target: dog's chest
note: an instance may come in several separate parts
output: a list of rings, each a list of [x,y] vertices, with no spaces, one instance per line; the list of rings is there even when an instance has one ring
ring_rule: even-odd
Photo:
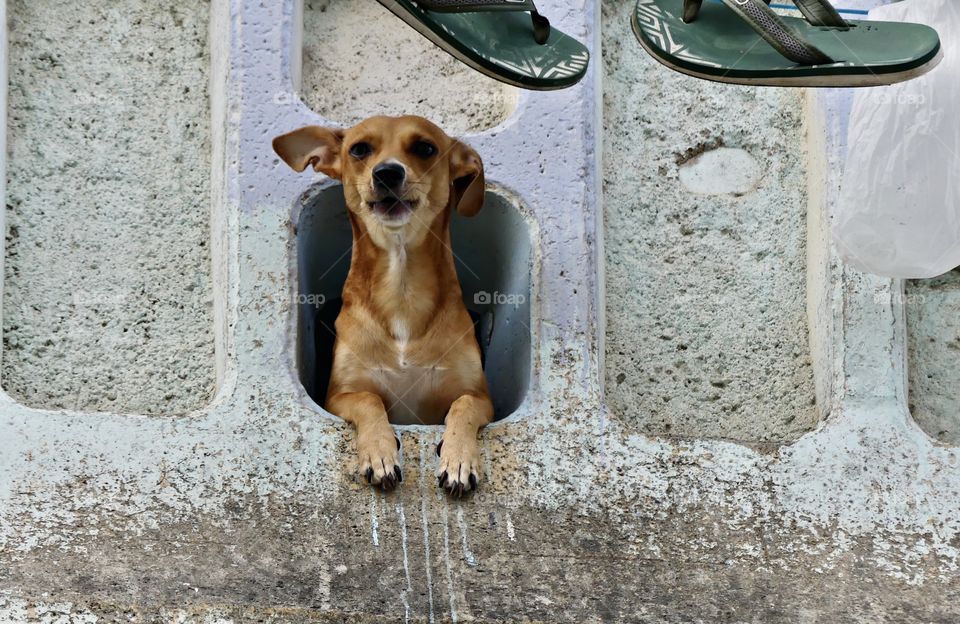
[[[437,396],[443,392],[446,369],[439,365],[421,364],[412,359],[404,343],[398,343],[396,360],[385,364],[377,368],[375,376],[392,422],[396,424],[436,424],[442,421],[444,413],[437,414]]]

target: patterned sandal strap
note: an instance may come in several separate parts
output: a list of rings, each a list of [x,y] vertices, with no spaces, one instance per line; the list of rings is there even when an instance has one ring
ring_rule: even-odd
[[[847,28],[851,27],[828,0],[793,0],[794,4],[810,24],[817,26]],[[695,20],[701,7],[703,0],[684,0],[683,11],[683,22],[690,23]],[[770,5],[770,0],[764,0],[765,4]]]
[[[511,11],[527,11],[531,13],[535,41],[542,45],[546,43],[551,33],[551,28],[549,20],[537,11],[534,0],[415,0],[418,5],[430,11],[443,12]]]
[[[850,24],[845,21],[839,13],[828,0],[793,0],[794,3],[810,24],[817,26],[830,27],[849,28]]]
[[[783,56],[801,65],[831,64],[835,61],[797,34],[768,6],[770,0],[722,0],[725,4],[751,26],[754,30]],[[849,27],[827,0],[794,0],[796,5],[812,25]],[[697,18],[703,0],[684,0],[683,9],[683,21],[688,24]]]
[[[685,23],[691,23],[695,21],[701,8],[703,0],[684,0],[683,7],[682,18]]]

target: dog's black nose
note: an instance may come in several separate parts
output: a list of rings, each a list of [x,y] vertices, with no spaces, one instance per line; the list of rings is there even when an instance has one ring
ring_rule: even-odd
[[[406,172],[404,167],[397,163],[383,163],[374,168],[373,173],[374,185],[376,189],[383,191],[392,191],[400,189],[405,180]]]

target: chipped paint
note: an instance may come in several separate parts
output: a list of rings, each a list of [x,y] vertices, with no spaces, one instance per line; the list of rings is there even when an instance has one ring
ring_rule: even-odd
[[[407,524],[403,505],[401,503],[396,505],[396,509],[400,530],[402,557],[404,576],[406,583],[405,588],[401,590],[400,595],[404,611],[404,623],[409,622],[410,616],[410,610],[409,595],[413,592],[410,570],[408,547]]]
[[[474,554],[468,547],[468,529],[464,517],[463,507],[457,504],[456,519],[460,534],[462,551],[464,561],[470,566],[476,566],[477,564]]]
[[[457,622],[458,618],[455,603],[456,592],[454,586],[452,564],[450,549],[449,521],[448,506],[444,505],[442,509],[443,529],[444,561],[445,565],[449,606],[449,616],[453,622]]]
[[[428,497],[430,496],[425,487],[424,481],[429,472],[425,470],[420,470],[421,477],[419,481],[420,495],[420,500],[421,522],[423,532],[424,564],[423,568],[425,572],[426,578],[427,598],[429,622],[433,624],[435,620],[434,605],[433,564],[431,557],[429,523],[427,508]],[[421,468],[425,463],[426,445],[420,444],[420,452]]]
[[[371,499],[370,508],[371,530],[371,540],[374,546],[379,546],[379,535],[378,530],[379,524],[379,520],[377,516],[377,501],[378,493],[372,488],[370,492]]]

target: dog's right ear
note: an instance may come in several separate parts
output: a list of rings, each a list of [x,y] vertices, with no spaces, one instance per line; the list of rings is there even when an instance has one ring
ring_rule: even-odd
[[[307,126],[273,139],[273,149],[291,168],[298,172],[303,172],[308,165],[332,178],[341,179],[341,159],[340,155],[344,134],[343,130],[326,128],[315,126]]]

